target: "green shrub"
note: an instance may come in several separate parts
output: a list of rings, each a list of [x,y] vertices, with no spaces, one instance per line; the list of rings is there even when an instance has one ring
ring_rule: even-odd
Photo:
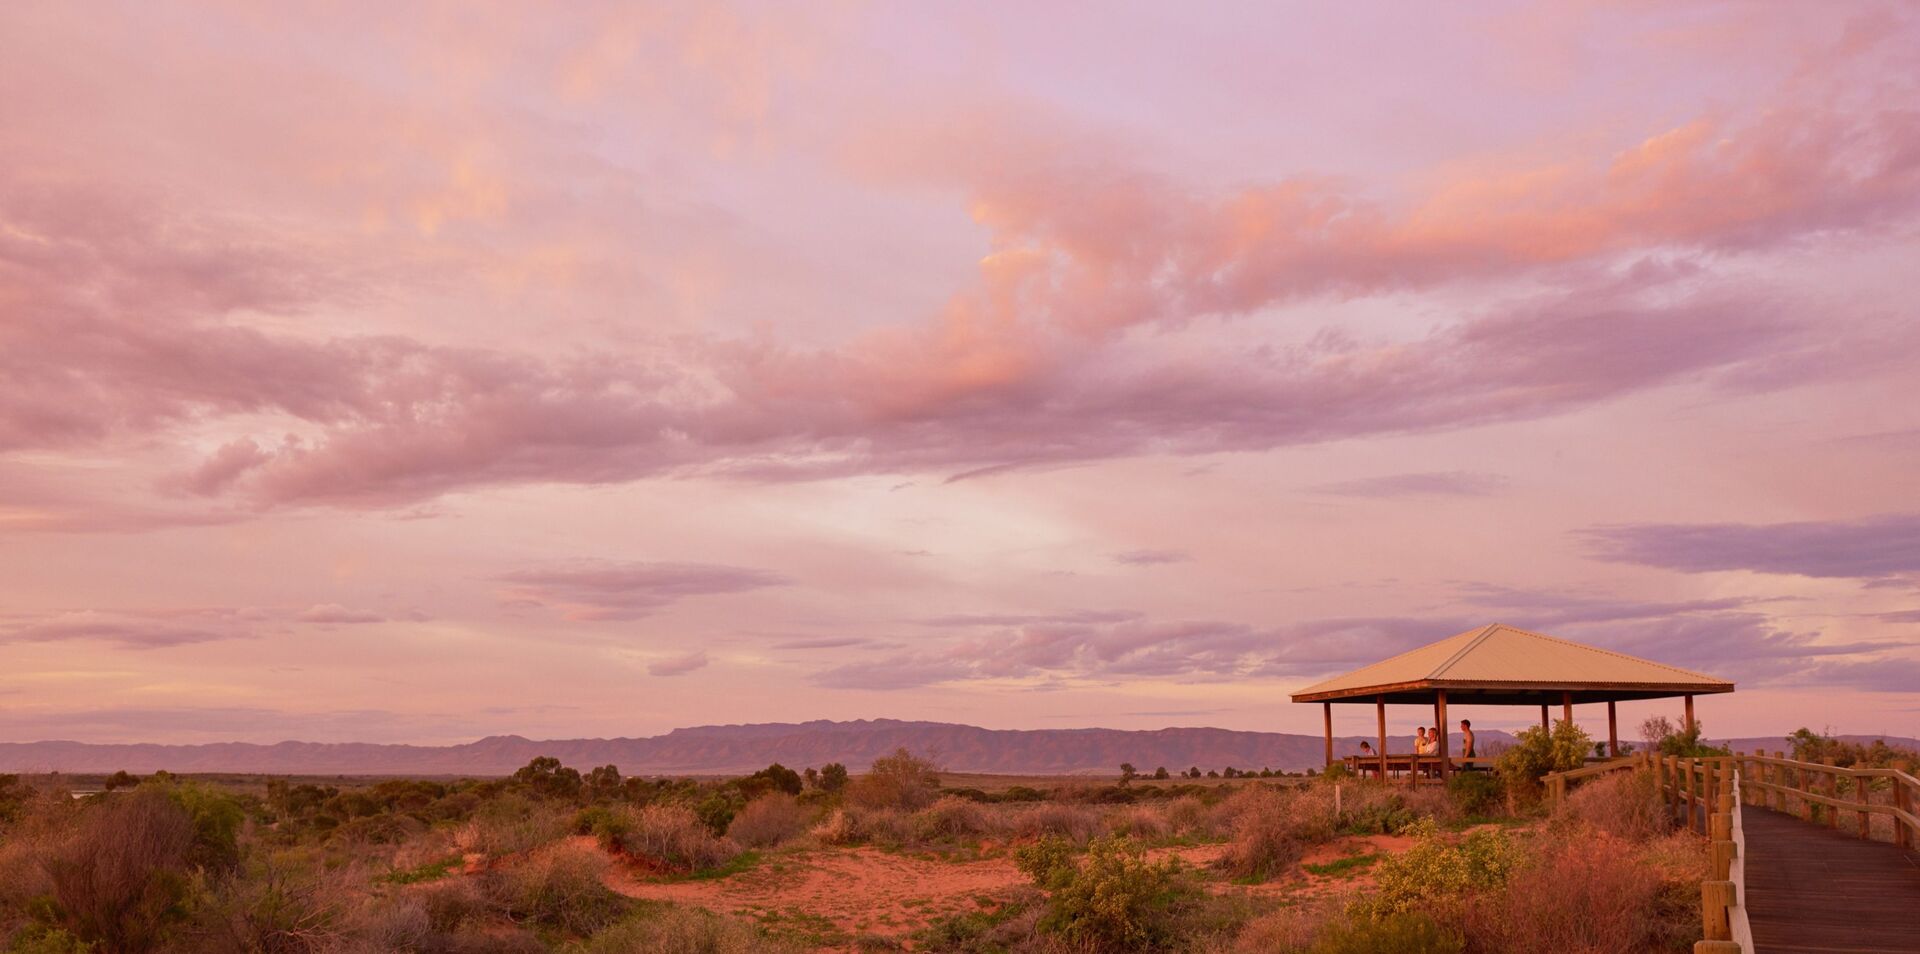
[[[1501,830],[1479,830],[1459,839],[1449,839],[1429,820],[1424,820],[1411,828],[1417,840],[1405,853],[1384,860],[1376,868],[1376,893],[1355,905],[1356,914],[1375,917],[1414,911],[1431,911],[1457,905],[1474,893],[1504,885],[1513,871],[1525,861],[1525,853],[1511,835]]]
[[[1519,801],[1529,803],[1539,800],[1542,790],[1541,778],[1550,772],[1565,771],[1581,767],[1591,742],[1586,732],[1568,719],[1555,723],[1551,731],[1538,727],[1529,727],[1520,733],[1516,742],[1500,755],[1496,762],[1496,770],[1509,794]]]
[[[1461,813],[1468,816],[1489,816],[1499,809],[1504,792],[1500,777],[1496,773],[1476,771],[1454,773],[1447,782],[1447,792]]]
[[[1343,830],[1356,834],[1397,834],[1403,832],[1420,820],[1422,816],[1408,807],[1403,796],[1396,792],[1377,799],[1365,801],[1345,811],[1341,819]]]
[[[1404,912],[1373,918],[1351,918],[1333,921],[1325,925],[1309,951],[1313,954],[1458,954],[1465,950],[1464,939],[1426,915],[1415,912]]]
[[[1061,936],[1068,942],[1099,950],[1138,950],[1170,942],[1172,907],[1192,896],[1195,890],[1182,879],[1178,861],[1149,862],[1140,844],[1121,836],[1093,840],[1083,858],[1074,859],[1071,844],[1054,836],[1018,850],[1015,861],[1048,895],[1046,911],[1039,925],[1043,931]]]
[[[91,954],[96,948],[92,944],[82,941],[64,929],[37,924],[31,924],[15,935],[6,949],[9,954]]]

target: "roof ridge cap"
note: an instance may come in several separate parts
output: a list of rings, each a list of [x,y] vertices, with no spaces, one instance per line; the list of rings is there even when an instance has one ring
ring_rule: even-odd
[[[1485,626],[1471,639],[1467,643],[1430,672],[1426,678],[1431,679],[1439,679],[1454,664],[1491,636],[1494,631],[1505,625],[1500,623],[1490,623]]]

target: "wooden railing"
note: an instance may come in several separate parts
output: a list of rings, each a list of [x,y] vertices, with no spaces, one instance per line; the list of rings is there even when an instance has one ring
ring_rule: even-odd
[[[1909,764],[1901,761],[1891,768],[1846,768],[1833,765],[1831,761],[1819,763],[1788,759],[1777,751],[1769,757],[1763,753],[1738,754],[1728,758],[1741,767],[1744,786],[1755,804],[1776,810],[1798,814],[1805,821],[1839,829],[1842,813],[1852,813],[1855,823],[1850,829],[1858,838],[1869,839],[1873,835],[1871,818],[1877,814],[1889,817],[1893,844],[1903,849],[1913,849],[1920,840],[1920,780],[1913,775]],[[1883,789],[1891,796],[1886,803],[1875,802],[1872,795]]]
[[[1858,838],[1873,837],[1872,815],[1890,817],[1894,845],[1911,850],[1920,839],[1920,783],[1905,762],[1888,769],[1851,768],[1789,759],[1777,752],[1686,758],[1645,753],[1544,776],[1556,812],[1564,806],[1569,782],[1622,770],[1651,771],[1657,796],[1670,819],[1709,838],[1710,871],[1702,886],[1702,922],[1705,939],[1695,944],[1695,954],[1753,954],[1745,900],[1745,842],[1740,809],[1748,801],[1775,810],[1795,812],[1806,821],[1839,829],[1842,812],[1854,814]],[[1886,803],[1875,802],[1873,793],[1884,790],[1891,795]]]

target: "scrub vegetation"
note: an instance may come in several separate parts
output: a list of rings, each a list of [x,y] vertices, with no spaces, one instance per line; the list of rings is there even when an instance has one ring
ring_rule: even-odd
[[[507,778],[447,781],[391,779],[336,785],[315,781],[113,776],[108,790],[73,798],[60,778],[0,779],[0,950],[41,954],[465,952],[773,952],[921,950],[961,954],[1111,952],[1682,951],[1698,936],[1693,901],[1704,865],[1703,844],[1666,826],[1643,779],[1620,774],[1579,786],[1556,817],[1531,800],[1539,767],[1554,764],[1580,740],[1545,733],[1514,748],[1499,770],[1439,787],[1237,773],[1233,780],[1031,780],[990,790],[943,784],[934,764],[903,750],[851,776],[837,765],[798,771],[779,765],[730,780],[623,777],[613,765],[582,771],[542,757]]]

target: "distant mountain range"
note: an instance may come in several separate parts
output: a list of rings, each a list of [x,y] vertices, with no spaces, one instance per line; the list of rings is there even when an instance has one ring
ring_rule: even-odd
[[[154,771],[292,774],[421,775],[505,775],[538,756],[553,756],[578,769],[613,763],[625,774],[666,775],[732,774],[756,770],[776,761],[795,768],[838,762],[860,772],[876,758],[903,747],[956,772],[1016,774],[1115,774],[1123,761],[1149,773],[1162,765],[1174,772],[1188,767],[1299,770],[1323,764],[1324,740],[1320,736],[1198,728],[1173,728],[1145,731],[1106,729],[991,730],[967,725],[881,719],[692,727],[649,738],[532,740],[517,736],[496,736],[465,744],[445,746],[288,742],[274,744],[222,743],[196,745],[94,744],[63,741],[0,744],[0,772],[150,772]],[[1356,753],[1362,736],[1336,737],[1336,754]],[[1481,731],[1482,745],[1513,740],[1506,732]],[[1394,750],[1411,747],[1410,739],[1395,737]]]

